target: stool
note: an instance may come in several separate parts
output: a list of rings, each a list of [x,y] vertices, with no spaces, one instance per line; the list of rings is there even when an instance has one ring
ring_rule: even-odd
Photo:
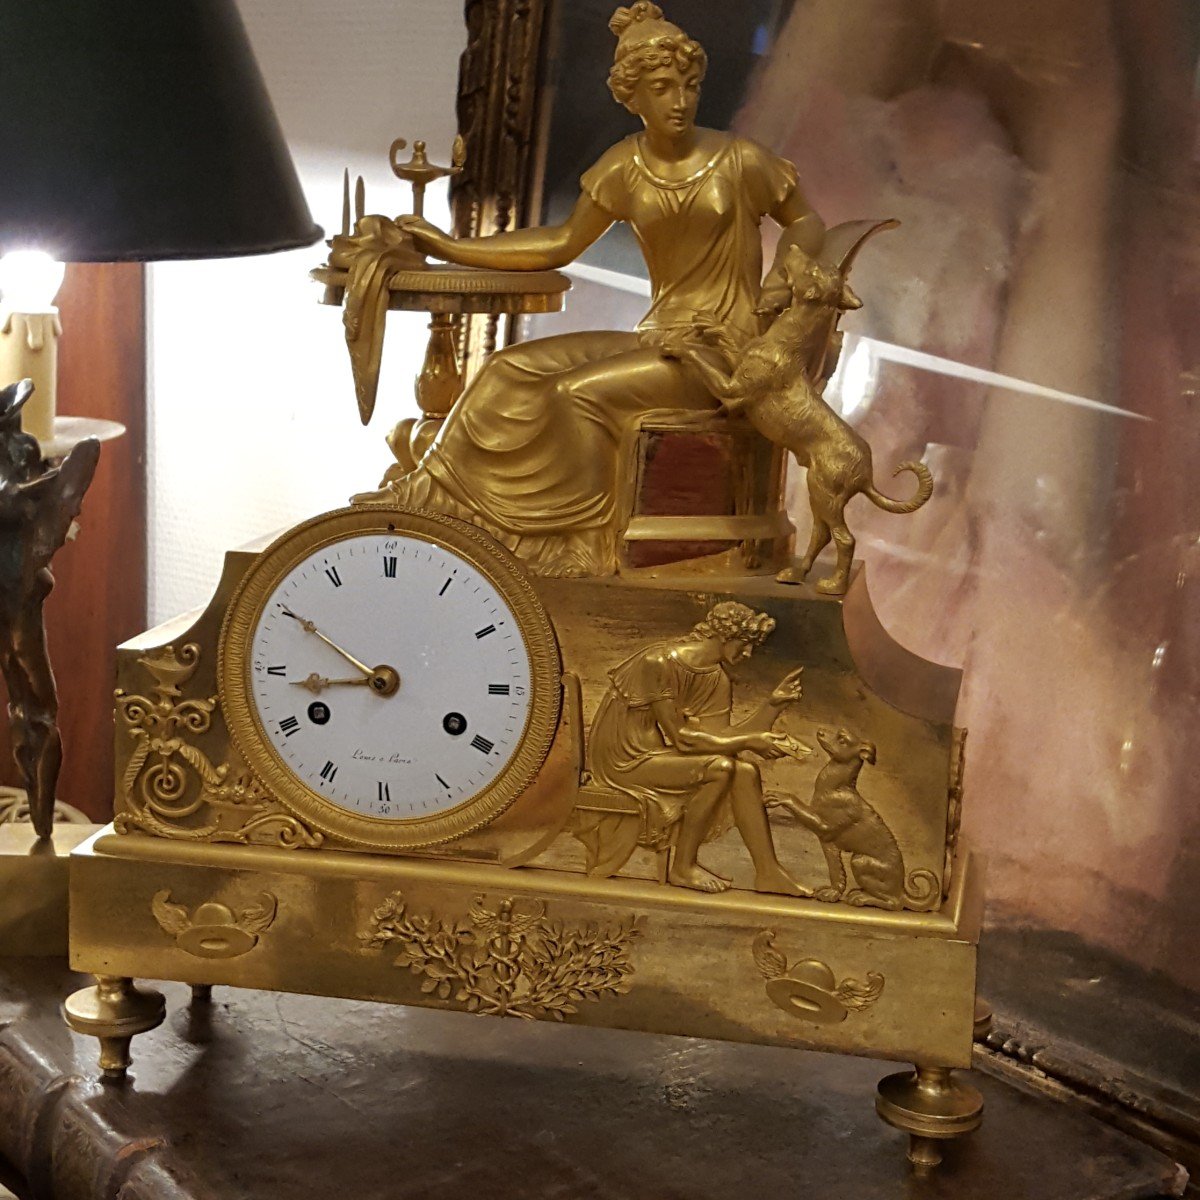
[[[786,453],[759,434],[747,420],[714,411],[663,409],[648,411],[632,423],[623,438],[618,465],[618,560],[622,572],[704,557],[715,557],[725,551],[728,570],[773,572],[790,557],[795,533],[784,507]]]

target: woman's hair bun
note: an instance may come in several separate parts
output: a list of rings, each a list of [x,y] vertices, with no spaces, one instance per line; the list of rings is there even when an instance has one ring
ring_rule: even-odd
[[[658,5],[647,0],[638,0],[633,5],[626,7],[619,7],[610,20],[609,27],[611,32],[619,37],[622,32],[632,24],[645,20],[661,20],[663,16],[663,11]]]

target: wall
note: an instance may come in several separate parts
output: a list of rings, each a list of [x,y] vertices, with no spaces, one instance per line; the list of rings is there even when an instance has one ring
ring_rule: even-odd
[[[149,272],[148,304],[149,470],[149,611],[155,623],[206,601],[216,583],[224,550],[344,502],[354,492],[374,487],[391,457],[382,439],[394,421],[416,409],[411,382],[424,352],[425,322],[421,316],[391,314],[376,415],[366,430],[358,422],[339,310],[318,304],[319,289],[306,275],[324,259],[324,245],[303,250],[240,260],[154,265]],[[241,0],[240,7],[315,218],[331,234],[340,222],[342,168],[367,179],[367,209],[395,213],[408,208],[408,188],[390,175],[386,155],[394,137],[425,138],[435,160],[446,161],[455,130],[457,60],[465,41],[461,6],[450,0]],[[429,218],[443,226],[449,218],[443,189],[426,200]]]

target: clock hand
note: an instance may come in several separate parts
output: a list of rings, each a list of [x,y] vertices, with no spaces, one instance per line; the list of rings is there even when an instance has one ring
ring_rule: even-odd
[[[313,634],[362,672],[364,676],[370,677],[373,673],[373,669],[363,663],[333,641],[317,628],[314,622],[296,614],[284,606],[282,610],[285,615],[298,622],[307,633]]]
[[[312,633],[363,673],[365,678],[361,680],[329,680],[313,674],[304,684],[316,693],[319,686],[340,683],[362,683],[368,685],[373,693],[381,697],[392,696],[400,687],[400,677],[395,668],[385,664],[370,668],[334,642],[316,627],[315,623],[281,606],[284,614],[299,623],[306,632]],[[322,682],[314,685],[313,680]]]
[[[290,681],[293,686],[301,686],[315,694],[318,694],[327,687],[339,685],[370,685],[372,677],[378,672],[372,672],[372,676],[361,676],[345,679],[332,679],[312,673],[304,679]]]

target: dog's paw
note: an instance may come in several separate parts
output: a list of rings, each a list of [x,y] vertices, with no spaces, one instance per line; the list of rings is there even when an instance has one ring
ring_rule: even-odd
[[[848,589],[848,580],[838,575],[819,580],[815,586],[817,591],[826,595],[843,595]]]
[[[861,889],[855,889],[846,894],[846,902],[854,906],[879,908],[887,910],[896,910],[901,907],[900,902],[891,897],[876,895]]]

